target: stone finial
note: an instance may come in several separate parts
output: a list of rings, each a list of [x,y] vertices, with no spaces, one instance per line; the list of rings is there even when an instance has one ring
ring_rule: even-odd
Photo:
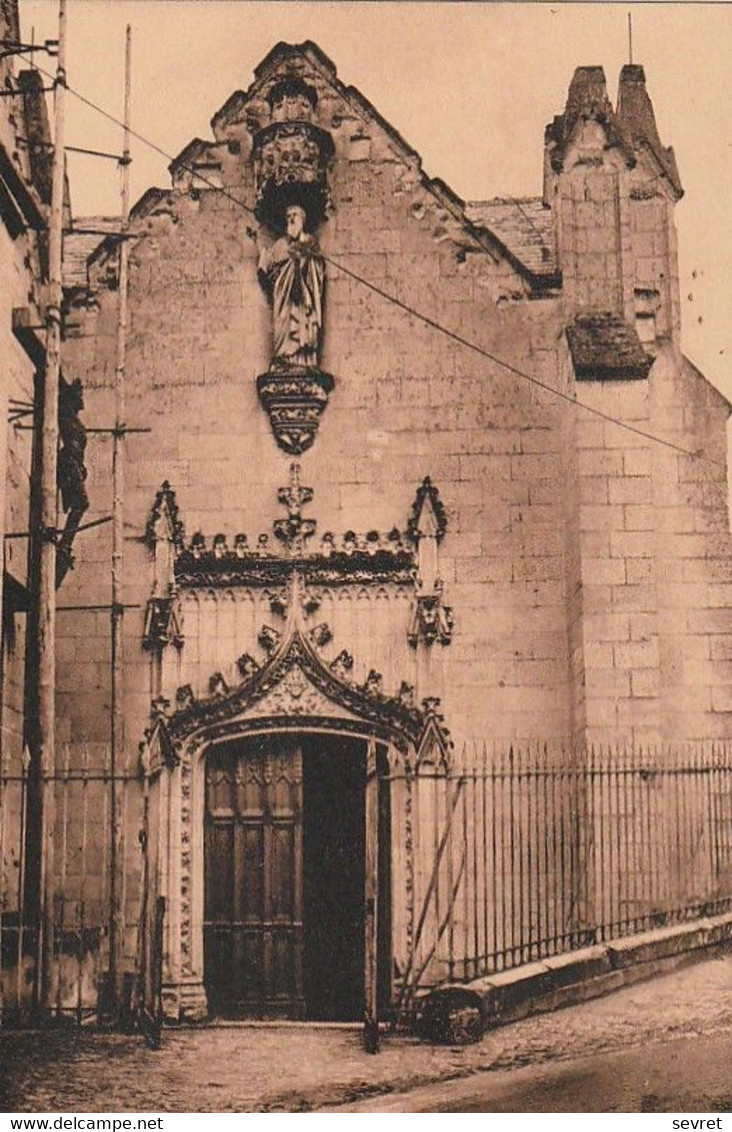
[[[257,638],[260,645],[265,652],[269,654],[275,651],[281,635],[277,630],[265,624],[260,630]]]
[[[245,680],[251,678],[259,669],[259,665],[255,659],[248,653],[244,653],[236,660],[237,668],[241,676]]]
[[[209,691],[211,695],[225,696],[229,690],[228,685],[221,672],[216,672],[209,678]]]
[[[290,480],[288,485],[278,490],[278,501],[287,508],[288,518],[274,521],[273,527],[275,535],[285,546],[291,555],[298,556],[304,553],[305,541],[314,535],[316,527],[315,520],[302,518],[302,508],[313,499],[313,489],[302,485],[300,481],[300,465],[294,461],[290,467]]]

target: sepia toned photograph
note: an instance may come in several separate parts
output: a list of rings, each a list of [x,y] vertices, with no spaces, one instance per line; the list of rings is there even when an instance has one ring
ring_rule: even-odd
[[[320,1113],[670,1114],[664,1128],[732,1130],[732,823],[732,536],[730,523],[732,71],[732,8],[724,3],[411,2],[407,0],[0,0],[0,517],[4,544],[0,654],[0,1113],[10,1129],[166,1129],[231,1114]]]

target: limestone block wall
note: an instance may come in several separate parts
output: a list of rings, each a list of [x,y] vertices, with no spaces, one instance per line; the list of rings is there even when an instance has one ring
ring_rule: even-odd
[[[418,693],[440,693],[452,728],[466,737],[483,732],[506,738],[547,732],[557,739],[569,733],[569,704],[563,532],[566,455],[560,433],[565,408],[551,397],[430,329],[339,271],[338,262],[548,384],[560,381],[560,313],[556,299],[527,301],[525,282],[496,252],[478,245],[455,220],[455,205],[426,188],[418,171],[372,123],[354,145],[352,117],[335,129],[334,211],[319,235],[329,260],[323,366],[337,381],[314,445],[302,458],[302,481],[316,490],[306,513],[318,519],[318,532],[404,528],[418,485],[427,474],[439,489],[448,513],[448,533],[440,549],[440,573],[457,622],[450,646],[433,645]],[[267,531],[281,512],[275,493],[288,479],[290,458],[278,449],[256,395],[255,379],[269,361],[269,311],[255,279],[256,247],[245,231],[252,218],[219,192],[198,188],[164,195],[138,224],[141,236],[132,251],[127,406],[128,422],[153,431],[126,441],[126,601],[143,605],[151,588],[150,552],[141,539],[155,493],[165,478],[173,484],[189,535]],[[91,269],[96,292],[77,341],[69,342],[68,367],[86,382],[88,422],[110,421],[116,295],[102,287],[107,264]],[[108,729],[108,665],[85,651],[68,669],[69,686],[59,688],[59,712],[70,739]],[[141,648],[142,609],[125,614],[128,757],[149,716],[150,658]],[[109,596],[109,534],[91,532],[67,592],[101,603]],[[90,494],[98,513],[110,512],[110,445],[92,440]],[[401,657],[372,656],[366,663],[409,679],[416,661],[406,641],[406,609],[399,603],[385,612],[403,638]],[[244,157],[220,145],[223,182],[240,198],[252,200],[251,174]],[[87,614],[65,619],[60,633],[109,649],[105,617]],[[256,651],[255,640],[233,641],[229,665],[244,651]],[[363,644],[355,632],[336,644],[359,656]]]
[[[587,739],[594,742],[635,741],[639,743],[724,738],[729,733],[729,613],[727,607],[732,566],[726,495],[725,430],[728,406],[679,353],[670,346],[661,349],[647,381],[582,383],[581,400],[642,430],[704,457],[701,461],[612,424],[578,414],[584,663]]]
[[[558,220],[564,295],[570,308],[581,310],[613,310],[633,319],[633,279],[629,270],[632,242],[631,215],[629,192],[630,179],[623,159],[612,151],[601,166],[582,164],[571,167],[558,180],[556,202]],[[605,142],[604,131],[595,123],[589,123],[583,129],[591,136],[585,142],[600,153]],[[571,166],[571,153],[564,164]]]
[[[672,211],[674,205],[659,192],[630,200],[636,326],[643,341],[672,340],[678,343],[681,329],[677,243]],[[632,180],[639,185],[638,193],[649,194],[650,176],[646,167],[636,171]]]
[[[695,464],[631,432],[580,412],[423,323],[348,275],[344,267],[522,371],[572,395],[575,391],[563,328],[578,309],[609,306],[634,322],[637,290],[667,287],[666,311],[655,322],[657,360],[647,382],[583,382],[576,394],[587,403],[638,428],[708,450],[722,443],[725,406],[660,337],[675,324],[673,230],[667,207],[631,199],[626,165],[576,165],[556,180],[558,237],[564,277],[564,297],[529,297],[527,282],[489,239],[467,231],[449,192],[424,180],[417,157],[379,121],[303,63],[303,72],[319,91],[319,121],[333,136],[332,212],[318,234],[328,265],[322,366],[336,381],[313,448],[303,455],[301,479],[316,492],[305,512],[318,522],[318,532],[403,528],[417,487],[427,474],[439,488],[449,519],[438,565],[456,621],[452,644],[414,655],[406,641],[408,601],[386,606],[390,633],[343,627],[333,645],[353,652],[361,669],[380,668],[395,684],[416,674],[419,695],[440,694],[454,738],[618,739],[711,736],[727,722],[709,694],[683,709],[664,683],[669,649],[707,649],[706,662],[718,662],[723,608],[722,578],[728,564],[722,479],[697,484]],[[174,487],[188,535],[268,531],[281,513],[276,490],[288,481],[290,457],[276,446],[254,384],[270,359],[270,313],[257,282],[253,217],[235,202],[255,200],[247,116],[262,111],[256,97],[237,96],[216,117],[205,172],[226,190],[220,193],[178,166],[172,191],[148,193],[135,213],[131,268],[127,423],[152,430],[126,439],[126,581],[125,692],[128,759],[134,759],[154,686],[150,656],[141,648],[144,608],[152,587],[151,554],[143,536],[154,494],[166,478]],[[65,615],[58,648],[68,660],[59,694],[60,724],[68,741],[104,742],[109,726],[109,628],[106,614]],[[68,349],[68,370],[86,383],[89,424],[111,423],[116,301],[113,258],[102,254],[89,268],[93,294]],[[183,646],[179,671],[205,693],[205,662],[229,671],[242,651],[258,651],[253,627],[236,639],[211,631]],[[66,585],[69,603],[109,601],[110,535],[104,527],[85,536],[83,557]],[[110,443],[96,437],[90,444],[90,492],[97,515],[111,511]],[[665,644],[678,635],[664,627],[687,600],[697,602],[699,617],[683,612],[684,632],[707,643]],[[668,591],[676,571],[703,591]],[[676,524],[702,524],[690,532],[665,529]]]

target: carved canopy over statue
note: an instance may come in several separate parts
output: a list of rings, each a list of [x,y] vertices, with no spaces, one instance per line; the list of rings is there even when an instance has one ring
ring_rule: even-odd
[[[327,218],[330,208],[328,172],[334,153],[333,137],[315,122],[318,100],[316,89],[298,76],[278,77],[267,96],[271,109],[271,121],[253,134],[253,158],[256,193],[255,215],[273,240],[261,249],[258,261],[258,278],[271,306],[272,344],[269,369],[256,377],[260,400],[268,414],[277,444],[286,452],[299,456],[312,445],[335,379],[319,367],[323,345],[325,263],[314,233]]]
[[[325,275],[325,266],[315,238],[305,231],[306,218],[305,209],[294,203],[286,209],[286,234],[261,251],[258,268],[260,281],[271,303],[273,316],[273,344],[272,369],[294,366],[317,368],[323,320],[323,298]]]

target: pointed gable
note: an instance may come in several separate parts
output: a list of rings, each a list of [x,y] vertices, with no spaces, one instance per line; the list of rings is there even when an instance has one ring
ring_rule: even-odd
[[[608,96],[604,71],[601,66],[583,66],[576,69],[570,85],[564,113],[556,118],[547,129],[546,141],[549,148],[552,168],[559,173],[563,168],[572,143],[580,138],[583,126],[588,123],[596,123],[605,135],[605,148],[617,148],[621,153],[628,167],[632,168],[636,161],[631,139],[624,125],[614,112]]]

